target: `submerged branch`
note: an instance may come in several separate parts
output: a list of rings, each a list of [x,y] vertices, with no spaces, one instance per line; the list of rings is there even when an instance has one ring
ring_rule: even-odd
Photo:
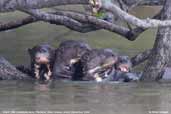
[[[141,63],[148,59],[152,51],[152,49],[148,49],[150,50],[147,50],[131,58],[131,60],[133,67],[140,64]]]
[[[0,56],[0,80],[27,80],[32,78],[26,74],[23,73],[19,71],[15,68],[16,67],[11,64],[4,58]]]

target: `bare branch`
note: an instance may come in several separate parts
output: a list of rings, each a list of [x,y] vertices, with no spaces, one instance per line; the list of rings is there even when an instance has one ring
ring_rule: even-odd
[[[3,31],[13,29],[24,26],[25,25],[33,23],[38,21],[42,21],[38,19],[35,19],[37,18],[30,16],[28,16],[22,19],[20,19],[13,21],[11,21],[6,23],[0,22],[0,31]],[[92,25],[88,24],[83,24],[81,25],[80,23],[80,26],[76,26],[74,30],[82,33],[85,33],[97,30],[100,30]],[[53,23],[57,25],[62,25],[56,22],[51,22],[50,20],[51,25]],[[69,27],[71,30],[73,26],[69,26]]]
[[[84,14],[83,13],[70,10],[71,11],[67,10],[61,10],[59,9],[55,11],[55,14],[60,15],[64,15],[68,17],[72,18],[79,21],[80,22],[84,23],[88,23],[96,26],[103,29],[108,30],[112,32],[116,33],[122,36],[131,41],[134,41],[140,34],[146,30],[147,30],[147,28],[137,27],[133,29],[129,29],[122,26],[116,25],[113,23],[112,23],[102,20],[90,15]],[[160,12],[153,17],[154,18],[159,19],[161,15],[160,15],[161,13]]]
[[[110,11],[119,17],[123,20],[129,23],[139,27],[146,28],[154,28],[159,26],[168,27],[166,26],[171,26],[171,20],[163,20],[163,21],[155,19],[148,19],[150,18],[144,19],[140,19],[130,14],[129,14],[126,12],[122,10],[117,6],[113,4],[103,4],[103,8],[108,10]]]
[[[35,10],[21,10],[23,11],[37,18],[37,19],[42,20],[46,22],[48,22],[52,24],[62,25],[66,26],[66,27],[71,29],[72,30],[78,31],[80,32],[84,32],[80,29],[83,28],[87,28],[85,29],[83,30],[85,31],[89,31],[90,29],[93,30],[91,29],[95,30],[93,29],[95,28],[90,28],[89,25],[85,24],[84,25],[81,23],[73,19],[66,16],[58,15],[56,15],[44,12],[45,11]]]
[[[129,31],[130,30],[124,27],[119,26],[114,24],[98,18],[90,15],[88,15],[81,13],[69,11],[59,11],[59,10],[54,13],[58,15],[63,15],[79,21],[80,22],[84,23],[88,23],[98,27],[101,28],[111,31],[111,32],[115,32],[120,35],[125,36],[127,35],[127,31],[128,33]]]
[[[83,13],[70,11],[66,10],[61,10],[59,9],[54,12],[44,12],[40,11],[36,13],[35,10],[32,10],[30,14],[34,16],[36,15],[37,20],[36,18],[30,16],[23,19],[18,20],[7,23],[1,23],[0,26],[0,31],[2,31],[19,27],[24,25],[42,20],[48,22],[52,24],[61,25],[63,25],[73,30],[83,33],[85,33],[98,30],[103,28],[112,32],[114,32],[122,36],[131,41],[135,40],[139,35],[140,34],[146,30],[140,27],[139,27],[132,29],[128,29],[124,27],[119,26],[108,22],[97,18],[93,16],[87,15]],[[155,18],[159,18],[160,17],[160,13],[156,15]],[[24,11],[27,12],[28,14],[28,11]],[[40,12],[42,13],[39,13]],[[66,19],[63,19],[64,18]]]
[[[147,50],[131,58],[131,60],[133,67],[143,62],[148,59],[148,58],[150,55],[152,51],[152,49],[148,49],[150,50]]]
[[[111,31],[112,32],[116,33],[131,41],[135,40],[139,34],[145,31],[144,29],[138,28],[137,28],[130,30],[127,28],[117,25],[114,24],[106,21],[104,20],[99,19],[93,16],[87,15],[79,12],[67,11],[59,10],[55,12],[55,14],[60,15],[64,15],[68,17],[72,18],[79,21],[79,22],[92,24],[93,25],[97,27],[98,28],[99,28]]]
[[[56,6],[65,5],[75,5],[80,4],[84,5],[89,4],[88,0],[0,0],[0,12],[3,12],[14,11],[18,9],[24,8],[31,9],[36,9],[52,7]],[[163,5],[164,0],[122,0],[123,4],[129,8],[131,7],[131,8],[136,6],[139,5]]]
[[[8,9],[11,10],[19,9],[34,8],[39,8],[51,6],[57,5],[74,4],[88,4],[88,0],[86,0],[83,2],[82,2],[83,0],[61,0],[63,1],[55,0],[57,1],[51,0],[18,0],[2,0],[0,3],[0,11],[7,11]],[[103,7],[104,8],[112,12],[119,17],[127,22],[140,27],[147,28],[162,26],[171,26],[171,21],[169,20],[162,21],[153,19],[146,19],[142,20],[121,10],[119,7],[114,4],[104,4]],[[72,23],[75,23],[73,19]],[[119,28],[115,26],[115,28],[116,28],[118,29]],[[71,22],[71,19],[69,19],[70,21],[68,22]],[[78,25],[79,25],[78,21],[77,24]],[[119,33],[122,34],[124,33]],[[103,28],[105,28],[104,26]]]
[[[45,11],[35,10],[21,10],[39,19],[40,20],[41,20],[52,23],[52,24],[63,25],[73,30],[79,31],[79,29],[83,27],[82,23],[88,23],[93,24],[105,29],[109,30],[113,32],[115,32],[121,35],[123,35],[127,37],[130,37],[132,35],[129,30],[129,29],[116,25],[113,24],[103,20],[99,19],[95,17],[81,14],[77,13],[69,12],[64,12],[63,11],[63,15],[56,15],[44,12]],[[95,28],[95,30],[99,28],[95,27],[94,26],[93,31]],[[67,14],[67,16],[65,15],[64,14]],[[77,21],[78,20],[80,21]]]
[[[6,23],[0,23],[0,31],[5,31],[6,30],[13,29],[26,25],[31,23],[39,21],[37,19],[31,16],[28,16],[28,17],[14,21],[13,21]]]
[[[18,9],[24,8],[29,9],[37,9],[50,7],[62,5],[67,5],[82,4],[88,4],[88,0],[0,0],[0,12],[3,12],[14,11]]]
[[[15,28],[20,27],[27,24],[43,20],[52,24],[61,25],[63,25],[73,30],[83,33],[85,33],[97,30],[102,29],[102,28],[118,34],[122,36],[131,41],[135,40],[139,34],[140,34],[146,29],[138,28],[137,28],[130,30],[124,27],[119,26],[108,22],[97,18],[95,17],[79,13],[68,11],[61,11],[59,10],[54,13],[50,12],[50,13],[39,11],[42,13],[36,12],[38,13],[34,12],[36,10],[32,10],[32,11],[28,13],[31,14],[34,16],[36,15],[37,20],[33,17],[29,16],[23,19],[18,20],[7,23],[1,23],[0,26],[0,31],[2,31]]]

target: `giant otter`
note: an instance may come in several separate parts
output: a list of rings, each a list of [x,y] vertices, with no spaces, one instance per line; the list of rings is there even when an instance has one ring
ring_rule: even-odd
[[[139,79],[140,74],[138,73],[134,73],[131,71],[132,67],[132,65],[131,61],[128,56],[120,56],[119,55],[118,60],[115,65],[115,71],[111,73],[107,80],[109,81],[113,81],[126,82],[134,81],[138,81]]]
[[[80,62],[80,59],[83,54],[88,51],[91,50],[90,46],[84,42],[80,41],[69,40],[62,42],[59,46],[57,50],[56,48],[55,55],[55,61],[53,71],[53,77],[59,79],[76,80],[80,80],[82,76],[82,70]]]
[[[120,56],[119,55],[118,60],[115,67],[116,67],[116,69],[121,71],[124,72],[130,72],[132,68],[132,64],[131,61],[128,56]]]
[[[47,44],[39,44],[41,45],[37,45],[30,49],[28,49],[29,55],[30,55],[31,67],[31,73],[33,77],[39,80],[48,80],[50,79],[52,75],[52,71],[54,62],[55,51],[54,48]]]
[[[118,58],[117,54],[112,51],[113,50],[107,49],[94,49],[92,50],[91,50],[87,52],[81,57],[81,61],[83,68],[83,76],[84,74],[83,80],[94,80],[98,82],[100,82],[104,79],[108,77],[108,74],[113,71],[114,67],[113,67],[116,63],[118,59]]]

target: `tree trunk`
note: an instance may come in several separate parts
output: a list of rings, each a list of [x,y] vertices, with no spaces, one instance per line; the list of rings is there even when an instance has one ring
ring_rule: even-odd
[[[159,27],[158,30],[154,46],[152,52],[152,53],[149,58],[148,62],[144,70],[143,74],[141,78],[141,81],[155,81],[160,79],[164,73],[164,69],[169,61],[169,54],[171,51],[171,36],[170,38],[171,31],[171,27]],[[162,20],[166,20],[171,19],[171,2],[170,0],[166,0],[162,10],[161,18]]]

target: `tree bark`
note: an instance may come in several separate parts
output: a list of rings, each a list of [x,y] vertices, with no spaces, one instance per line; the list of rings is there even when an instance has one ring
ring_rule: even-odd
[[[141,63],[148,59],[151,53],[151,49],[147,50],[131,58],[132,66],[133,67],[140,64]]]
[[[17,10],[21,8],[22,10],[22,8],[29,9],[38,9],[51,7],[63,5],[71,5],[84,4],[88,4],[88,0],[0,0],[0,12],[6,12],[13,11]]]
[[[26,74],[23,73],[16,69],[16,67],[9,63],[7,60],[0,56],[0,80],[28,80],[32,78]]]
[[[88,0],[0,0],[0,12],[6,12],[18,10],[20,8],[36,9],[45,8],[56,6],[65,5],[69,5],[73,4],[71,5],[78,4],[83,4],[87,5],[88,4]],[[143,5],[163,5],[164,0],[119,0],[121,1],[122,1],[123,5],[126,7],[132,8],[132,7]],[[118,0],[112,0],[117,2]]]
[[[171,27],[159,27],[156,38],[155,43],[153,48],[152,53],[149,58],[148,62],[144,70],[143,74],[141,78],[141,81],[154,81],[158,80],[162,77],[164,73],[164,69],[169,61],[169,54],[171,51],[171,36],[170,38],[171,32]],[[162,11],[161,18],[162,20],[166,20],[171,19],[171,2],[170,0],[166,0]]]

